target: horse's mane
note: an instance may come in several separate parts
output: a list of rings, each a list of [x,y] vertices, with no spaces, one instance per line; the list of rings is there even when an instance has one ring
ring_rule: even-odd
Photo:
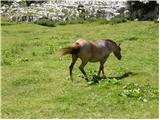
[[[105,40],[107,42],[109,42],[115,44],[117,46],[116,42],[115,42],[111,39],[102,39]]]

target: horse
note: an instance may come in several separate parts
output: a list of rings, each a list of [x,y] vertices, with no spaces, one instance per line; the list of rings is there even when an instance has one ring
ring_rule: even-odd
[[[64,48],[61,49],[61,51],[62,55],[71,54],[72,56],[72,61],[69,67],[70,75],[70,80],[73,80],[72,75],[72,71],[75,64],[78,58],[82,59],[81,60],[81,65],[79,67],[80,71],[83,73],[85,80],[89,81],[86,73],[84,69],[85,65],[89,62],[100,62],[99,71],[98,70],[98,75],[99,77],[102,71],[103,77],[104,75],[104,65],[106,61],[110,54],[111,53],[113,52],[115,56],[118,60],[120,60],[122,56],[121,55],[121,51],[120,44],[117,45],[112,39],[103,39],[95,41],[95,42],[82,39],[78,39],[78,40],[71,45],[71,46]]]

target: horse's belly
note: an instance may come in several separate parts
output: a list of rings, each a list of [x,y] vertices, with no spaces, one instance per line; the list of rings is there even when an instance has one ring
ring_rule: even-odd
[[[91,62],[97,62],[102,60],[102,58],[100,57],[95,57],[97,58],[92,58],[88,61]]]
[[[93,62],[97,62],[101,60],[103,58],[98,57],[94,57],[90,54],[86,54],[88,55],[84,54],[80,53],[82,54],[78,54],[78,56],[81,60],[86,61]]]
[[[89,60],[89,62],[97,62],[101,60],[98,59],[93,59]]]
[[[91,57],[89,60],[91,62],[97,62],[102,60],[107,57],[107,56],[104,51],[96,51],[95,53],[94,51],[94,55],[93,53]]]

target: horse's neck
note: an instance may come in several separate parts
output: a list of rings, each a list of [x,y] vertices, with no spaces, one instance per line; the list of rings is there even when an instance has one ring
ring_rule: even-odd
[[[111,52],[115,51],[116,47],[116,44],[111,42],[107,42],[107,46]]]

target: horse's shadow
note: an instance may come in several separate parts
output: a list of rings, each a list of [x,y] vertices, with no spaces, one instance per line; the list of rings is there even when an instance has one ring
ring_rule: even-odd
[[[108,80],[108,79],[112,80],[113,79],[120,80],[127,77],[132,76],[134,76],[138,74],[139,73],[130,72],[126,72],[120,76],[110,77],[102,76],[104,77],[99,77],[95,75],[93,75],[91,80],[93,83],[94,84],[99,83],[99,81],[103,79],[104,80]]]

